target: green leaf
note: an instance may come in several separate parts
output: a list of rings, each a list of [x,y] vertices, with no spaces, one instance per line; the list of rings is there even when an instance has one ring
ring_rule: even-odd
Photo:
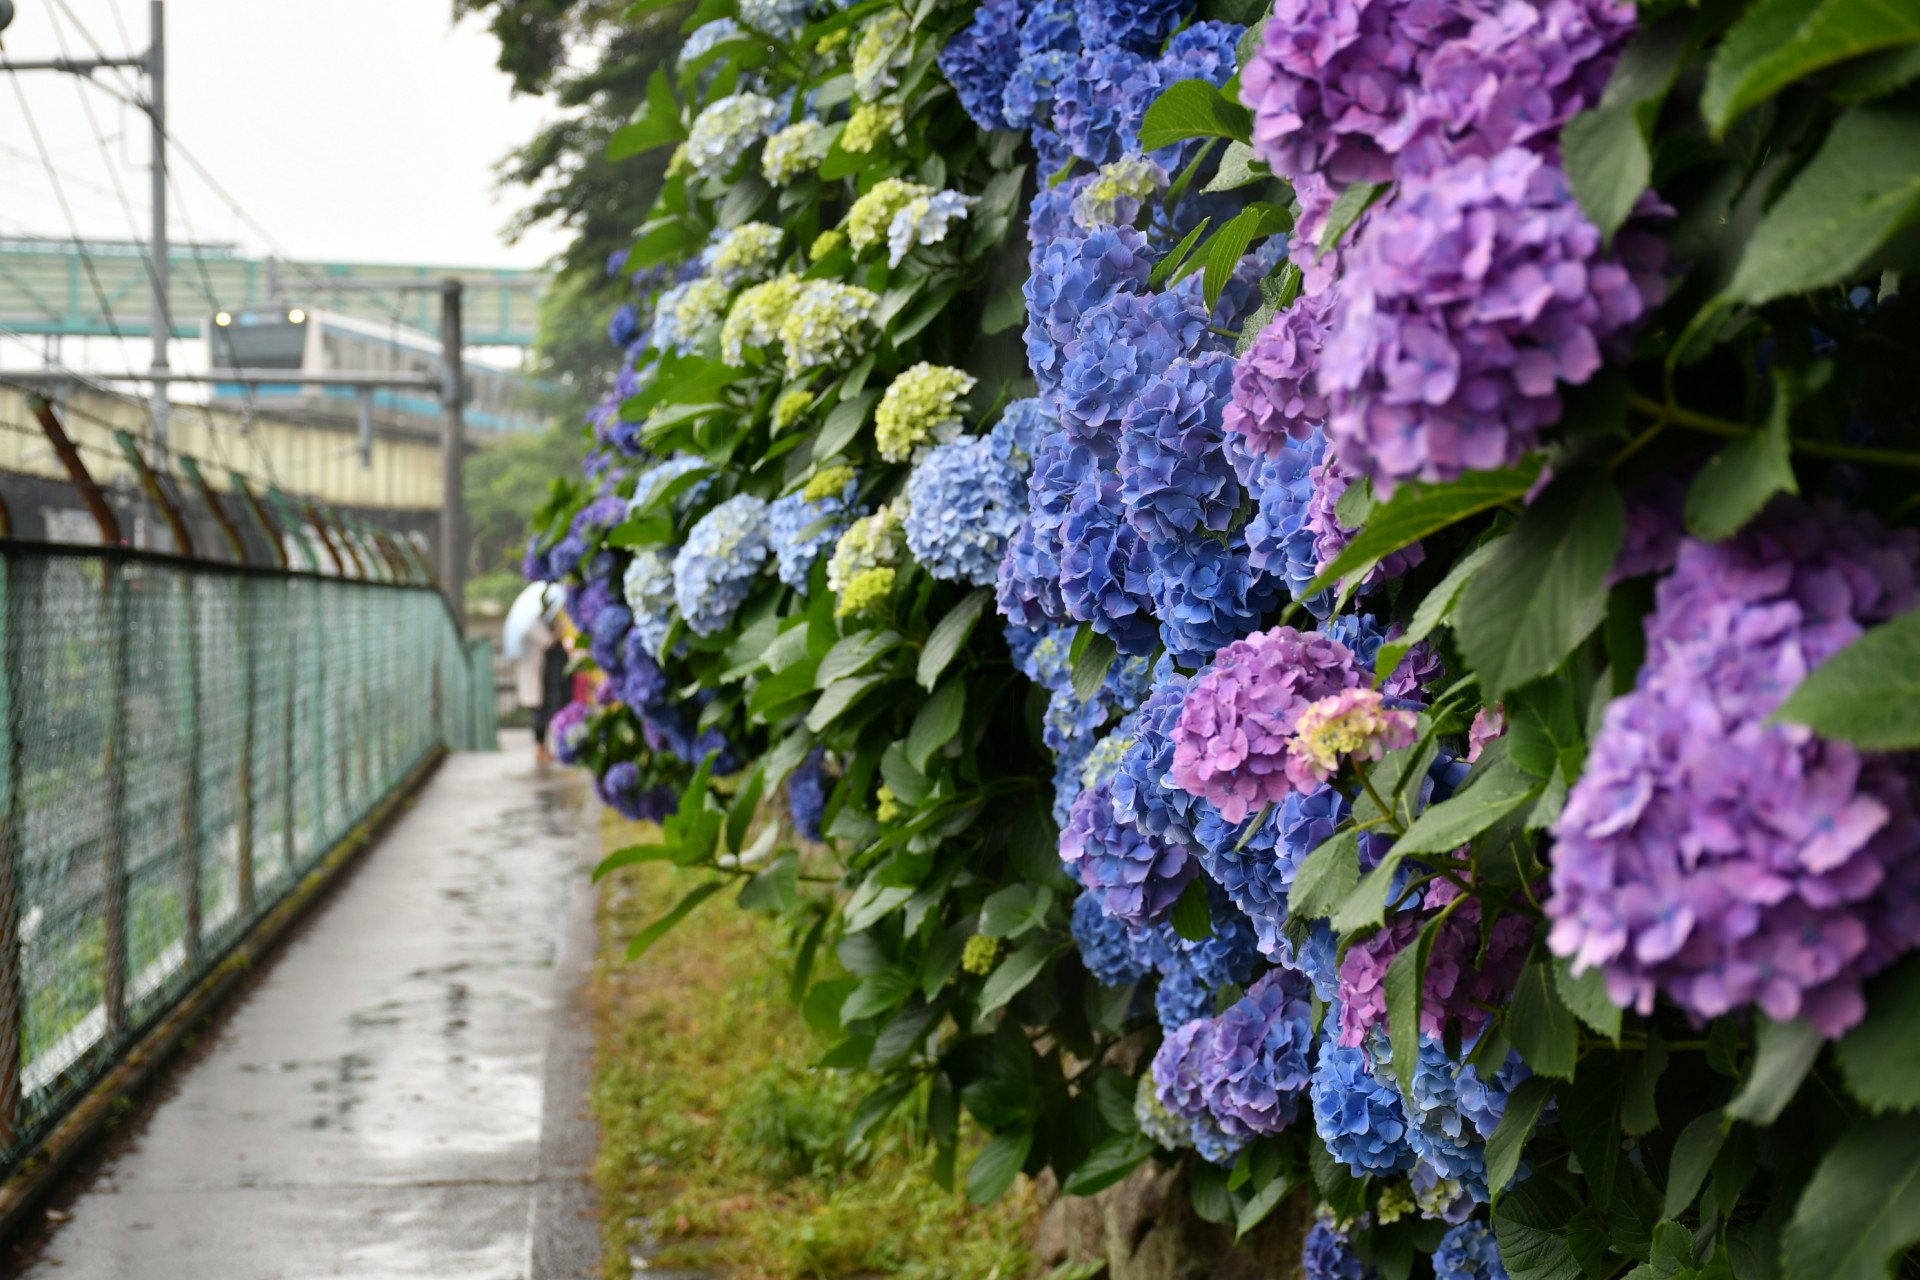
[[[1829,1150],[1800,1199],[1783,1238],[1784,1280],[1882,1280],[1892,1272],[1891,1261],[1920,1238],[1920,1116],[1880,1117],[1854,1126]]]
[[[979,998],[979,1013],[984,1015],[1002,1007],[1035,979],[1057,948],[1043,938],[1033,938],[1007,956],[983,983]]]
[[[1604,1214],[1611,1208],[1622,1141],[1618,1123],[1623,1075],[1619,1053],[1604,1050],[1588,1054],[1580,1060],[1574,1081],[1559,1093],[1559,1121],[1587,1183],[1587,1200]]]
[[[1328,838],[1310,852],[1297,869],[1288,900],[1290,915],[1303,920],[1313,920],[1331,915],[1350,894],[1360,879],[1357,830],[1348,828]]]
[[[639,117],[614,132],[608,143],[607,158],[611,161],[623,160],[686,137],[688,132],[681,119],[680,107],[673,95],[670,81],[664,68],[656,68],[647,85],[648,103]]]
[[[945,1001],[937,1001],[930,1003],[910,1003],[896,1012],[876,1038],[866,1064],[869,1071],[886,1071],[902,1062],[925,1042],[929,1034],[946,1013]]]
[[[1092,701],[1103,685],[1110,669],[1118,656],[1118,647],[1112,639],[1104,635],[1092,634],[1074,662],[1072,674],[1072,684],[1075,694],[1083,703]]]
[[[1213,312],[1225,287],[1238,267],[1248,247],[1254,240],[1289,230],[1293,224],[1289,211],[1269,202],[1255,202],[1237,214],[1212,235],[1204,251],[1205,262],[1204,291],[1209,315]]]
[[[1764,1127],[1773,1123],[1794,1096],[1826,1041],[1823,1035],[1805,1020],[1780,1022],[1761,1016],[1756,1035],[1756,1056],[1742,1088],[1726,1107],[1727,1116]]]
[[[853,633],[838,640],[821,660],[814,674],[815,687],[823,690],[835,682],[860,673],[876,659],[901,641],[899,634],[888,629],[877,628]]]
[[[1175,903],[1171,915],[1171,922],[1177,935],[1185,940],[1197,942],[1213,937],[1214,931],[1203,877],[1196,876],[1184,889]]]
[[[750,878],[742,887],[737,900],[742,909],[782,912],[791,908],[797,900],[798,855],[791,850],[780,854]]]
[[[1411,1099],[1415,1072],[1420,1058],[1420,1024],[1424,978],[1435,935],[1434,922],[1430,921],[1420,932],[1413,945],[1404,947],[1391,963],[1382,983],[1394,1072],[1403,1096]]]
[[[1250,144],[1235,140],[1229,144],[1222,154],[1214,177],[1202,189],[1203,194],[1231,191],[1266,179],[1272,175],[1265,165],[1256,160]]]
[[[1213,220],[1210,216],[1201,220],[1150,273],[1149,286],[1155,290],[1162,288],[1186,260]]]
[[[821,463],[843,452],[852,442],[864,426],[868,412],[880,397],[878,391],[866,391],[852,398],[839,402],[827,415],[814,442],[813,457],[817,463]]]
[[[1333,563],[1320,572],[1306,590],[1309,595],[1342,580],[1358,581],[1384,557],[1428,536],[1489,509],[1522,499],[1538,478],[1538,463],[1530,460],[1517,469],[1468,473],[1446,485],[1404,484],[1397,489],[1392,499],[1377,509],[1365,529],[1359,531]]]
[[[922,687],[932,689],[938,678],[966,643],[983,609],[994,593],[991,587],[981,587],[973,590],[935,625],[922,650],[918,663],[917,680]]]
[[[1658,1082],[1668,1062],[1669,1056],[1664,1043],[1657,1034],[1649,1031],[1646,1049],[1635,1057],[1625,1083],[1622,1100],[1621,1120],[1624,1131],[1632,1136],[1642,1136],[1659,1128],[1656,1094]]]
[[[1828,94],[1835,100],[1849,105],[1871,101],[1904,87],[1920,76],[1920,45],[1911,45],[1857,60],[1841,70],[1832,81]]]
[[[1464,593],[1453,628],[1488,701],[1553,670],[1602,620],[1607,600],[1607,581],[1624,538],[1624,511],[1620,495],[1607,476],[1576,474],[1554,484],[1534,501]]]
[[[847,995],[839,1010],[839,1019],[843,1026],[895,1008],[916,987],[912,977],[895,969],[889,968],[863,978],[854,990]]]
[[[1030,1128],[996,1135],[985,1144],[970,1168],[967,1181],[967,1197],[972,1204],[981,1205],[992,1203],[1007,1191],[1024,1165],[1032,1146],[1034,1135]]]
[[[1498,540],[1494,539],[1479,546],[1455,563],[1444,578],[1423,598],[1403,632],[1380,647],[1375,660],[1375,686],[1379,687],[1390,677],[1410,650],[1447,620],[1466,586],[1485,564]]]
[[[1512,1280],[1582,1280],[1585,1273],[1567,1239],[1569,1227],[1581,1208],[1569,1192],[1550,1180],[1534,1176],[1505,1195],[1492,1218],[1501,1260]]]
[[[1570,958],[1558,957],[1552,962],[1556,988],[1560,997],[1576,1016],[1592,1030],[1617,1045],[1620,1038],[1622,1011],[1608,996],[1604,969],[1597,965],[1589,967],[1579,978],[1572,975]]]
[[[1496,759],[1487,771],[1474,775],[1456,796],[1426,809],[1392,848],[1391,854],[1397,856],[1422,853],[1447,853],[1463,845],[1537,794],[1540,784],[1508,759]]]
[[[1121,1181],[1151,1155],[1156,1144],[1136,1131],[1112,1135],[1096,1146],[1062,1184],[1063,1193],[1075,1196],[1090,1196]]]
[[[1678,14],[1636,33],[1621,55],[1599,105],[1572,118],[1562,130],[1564,164],[1571,187],[1584,212],[1609,239],[1628,216],[1649,183],[1653,161],[1649,141],[1656,119],[1687,49],[1690,21]]]
[[[1719,541],[1735,534],[1778,493],[1799,493],[1791,458],[1788,425],[1795,398],[1790,379],[1778,368],[1774,369],[1775,400],[1766,425],[1759,432],[1733,440],[1721,448],[1694,479],[1686,496],[1685,513],[1689,533],[1707,541]]]
[[[1754,304],[1847,281],[1868,263],[1888,240],[1920,218],[1920,110],[1910,106],[1879,105],[1850,109],[1835,123],[1824,144],[1755,227],[1725,295],[1732,299]]]
[[[1252,113],[1244,106],[1226,97],[1208,81],[1195,79],[1179,81],[1169,86],[1148,109],[1140,129],[1140,147],[1143,152],[1149,152],[1195,137],[1219,137],[1250,144],[1252,140]]]
[[[887,1082],[864,1098],[856,1107],[848,1126],[846,1140],[849,1145],[860,1142],[878,1124],[891,1114],[912,1091],[917,1082],[914,1077]]]
[[[1913,611],[1871,629],[1817,667],[1771,716],[1772,720],[1806,725],[1823,737],[1845,741],[1869,751],[1905,750],[1920,746],[1920,611]]]
[[[1537,1075],[1571,1080],[1574,1073],[1578,1051],[1579,1032],[1573,1015],[1555,992],[1549,966],[1536,959],[1526,964],[1508,1006],[1506,1028],[1515,1049]]]
[[[1920,1110],[1920,955],[1911,955],[1869,984],[1866,1020],[1845,1035],[1836,1048],[1836,1057],[1849,1089],[1864,1105],[1877,1112]]]
[[[1243,1201],[1235,1216],[1235,1237],[1237,1243],[1270,1215],[1306,1178],[1303,1172],[1278,1174]]]
[[[609,873],[627,866],[656,861],[672,861],[676,853],[673,847],[663,843],[637,844],[620,849],[609,855],[596,866],[591,878],[597,882]]]
[[[824,689],[805,719],[806,727],[816,733],[822,732],[830,725],[870,688],[886,679],[885,675],[877,673],[838,680]]]
[[[942,686],[921,707],[910,729],[906,743],[906,756],[915,768],[924,773],[928,762],[933,753],[948,743],[959,731],[964,720],[966,704],[966,689],[963,681],[953,680]]]
[[[749,775],[729,807],[724,829],[726,847],[729,852],[738,853],[743,846],[746,833],[751,823],[765,785],[764,771],[756,767]]]
[[[1842,61],[1920,41],[1920,8],[1910,0],[1760,0],[1729,30],[1710,64],[1701,100],[1702,114],[1716,134],[1723,134],[1733,120],[1791,84]]]
[[[1696,1116],[1682,1131],[1674,1145],[1664,1197],[1663,1218],[1677,1218],[1692,1205],[1725,1141],[1728,1130],[1727,1118],[1719,1108]]]
[[[1543,1076],[1530,1076],[1513,1089],[1495,1132],[1487,1142],[1485,1154],[1488,1186],[1498,1195],[1503,1193],[1517,1172],[1523,1150],[1555,1089],[1555,1082]]]
[[[1320,236],[1317,256],[1321,258],[1338,248],[1341,240],[1388,189],[1390,183],[1356,182],[1345,188],[1337,198],[1328,215]]]
[[[640,931],[629,944],[626,955],[628,962],[636,960],[689,915],[693,910],[724,885],[724,881],[710,881],[697,886],[684,896],[673,908]]]

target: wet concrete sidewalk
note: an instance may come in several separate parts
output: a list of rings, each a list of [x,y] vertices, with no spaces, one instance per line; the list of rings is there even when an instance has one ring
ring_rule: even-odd
[[[306,1280],[310,1277],[536,1280],[597,1274],[600,1246],[588,1173],[597,1141],[587,1114],[591,1030],[578,991],[592,958],[593,926],[588,874],[598,853],[597,816],[577,773],[536,778],[525,733],[503,735],[503,753],[454,755],[223,1020],[213,1044],[177,1073],[148,1123],[69,1208],[72,1215],[27,1272],[35,1280]]]

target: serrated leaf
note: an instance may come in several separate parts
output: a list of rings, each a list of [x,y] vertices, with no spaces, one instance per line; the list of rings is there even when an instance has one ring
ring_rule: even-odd
[[[1696,1117],[1681,1132],[1674,1145],[1664,1197],[1663,1218],[1677,1218],[1688,1209],[1696,1198],[1726,1138],[1728,1126],[1723,1112],[1717,1108]]]
[[[1102,687],[1111,668],[1118,656],[1118,647],[1112,639],[1104,635],[1092,634],[1074,663],[1072,673],[1072,686],[1076,696],[1084,703],[1092,701]]]
[[[971,592],[936,624],[923,647],[918,663],[917,680],[922,687],[932,689],[938,678],[964,646],[986,604],[993,596],[992,588],[980,587]]]
[[[1359,882],[1358,833],[1349,828],[1328,838],[1308,854],[1297,870],[1289,894],[1289,914],[1303,920],[1318,919],[1329,915],[1340,906]]]
[[[885,679],[884,675],[877,673],[838,680],[825,688],[805,718],[806,727],[816,733],[821,733],[869,689]]]
[[[1575,1015],[1593,1031],[1617,1045],[1620,1039],[1622,1011],[1608,996],[1604,969],[1598,965],[1590,967],[1578,978],[1572,975],[1570,958],[1558,957],[1552,962],[1556,989],[1562,1000]]]
[[[981,1205],[992,1203],[1007,1191],[1024,1165],[1033,1143],[1033,1133],[1030,1128],[996,1135],[984,1145],[970,1168],[967,1181],[967,1197],[972,1204]]]
[[[1725,295],[1730,299],[1754,304],[1847,281],[1870,261],[1886,242],[1920,218],[1920,107],[1877,105],[1850,109],[1835,123],[1824,144],[1755,227]]]
[[[1866,1018],[1839,1041],[1835,1055],[1850,1092],[1873,1111],[1920,1111],[1920,955],[1911,955],[1869,984]]]
[[[849,1123],[846,1138],[849,1144],[858,1143],[879,1123],[892,1113],[912,1090],[917,1082],[914,1077],[888,1082],[861,1100],[855,1109]]]
[[[1789,85],[1826,67],[1873,52],[1920,42],[1920,8],[1910,0],[1760,0],[1728,31],[1710,64],[1701,100],[1701,112],[1716,134],[1723,133],[1733,120]]]
[[[823,690],[835,682],[860,673],[881,655],[902,641],[899,634],[888,629],[876,628],[852,633],[838,640],[821,660],[814,674],[815,687]]]
[[[1307,1179],[1303,1171],[1275,1175],[1242,1203],[1235,1215],[1235,1241],[1239,1241],[1269,1216],[1276,1207]]]
[[[1756,1055],[1740,1092],[1727,1104],[1726,1115],[1764,1127],[1774,1122],[1798,1090],[1825,1042],[1825,1037],[1809,1023],[1802,1020],[1779,1022],[1762,1016],[1756,1034]]]
[[[1250,244],[1255,240],[1289,230],[1293,224],[1291,214],[1277,205],[1267,202],[1256,202],[1237,214],[1212,235],[1205,248],[1204,294],[1208,313],[1212,314],[1226,285],[1237,269]]]
[[[1392,847],[1392,855],[1451,852],[1491,827],[1497,820],[1516,809],[1537,792],[1540,784],[1509,759],[1497,758],[1485,772],[1475,774],[1458,794],[1443,802],[1428,807]]]
[[[1235,141],[1230,143],[1222,153],[1215,175],[1202,189],[1203,194],[1231,191],[1264,180],[1270,176],[1270,171],[1256,159],[1252,147],[1245,142]]]
[[[1341,241],[1366,212],[1388,190],[1389,183],[1357,182],[1346,187],[1336,199],[1321,230],[1317,257],[1324,258],[1326,254],[1337,249]]]
[[[1435,934],[1434,921],[1429,921],[1411,945],[1404,947],[1391,963],[1382,983],[1388,1023],[1394,1073],[1403,1097],[1411,1099],[1414,1076],[1420,1060],[1420,1025],[1424,980]]]
[[[1487,1141],[1485,1156],[1488,1187],[1498,1196],[1511,1183],[1518,1169],[1522,1153],[1539,1119],[1555,1090],[1554,1081],[1542,1076],[1531,1076],[1519,1083],[1508,1097],[1505,1109],[1493,1135]]]
[[[1686,15],[1676,15],[1636,33],[1622,53],[1599,106],[1576,115],[1563,129],[1561,141],[1568,181],[1584,212],[1608,239],[1622,225],[1649,184],[1653,159],[1648,138],[1687,49],[1690,23]]]
[[[1169,86],[1147,109],[1139,133],[1141,151],[1149,152],[1195,137],[1220,137],[1247,143],[1252,141],[1252,113],[1245,107],[1227,98],[1209,81],[1194,79],[1178,81]]]
[[[1492,1217],[1501,1261],[1511,1280],[1581,1280],[1585,1273],[1567,1238],[1569,1226],[1581,1208],[1570,1193],[1554,1182],[1537,1177],[1520,1184],[1504,1197]]]
[[[1729,442],[1713,456],[1694,479],[1686,496],[1685,515],[1689,533],[1708,542],[1732,537],[1778,493],[1799,493],[1791,458],[1788,425],[1795,398],[1788,376],[1774,369],[1775,394],[1773,408],[1762,430]]]
[[[1575,1019],[1554,988],[1549,966],[1536,959],[1525,966],[1508,1005],[1506,1027],[1515,1050],[1537,1075],[1571,1080],[1577,1063],[1579,1034]]]
[[[1626,1079],[1622,1099],[1621,1119],[1624,1131],[1630,1135],[1642,1136],[1659,1128],[1656,1093],[1658,1082],[1670,1058],[1664,1044],[1657,1034],[1649,1031],[1646,1049],[1635,1058]]]
[[[866,1064],[869,1071],[886,1071],[902,1062],[922,1044],[946,1012],[945,1002],[940,1001],[929,1003],[912,1002],[896,1012],[876,1038]]]
[[[1057,949],[1044,938],[1033,938],[1007,956],[986,979],[980,992],[978,1009],[981,1014],[989,1013],[1003,1006],[1034,980]]]
[[[1453,565],[1445,577],[1428,592],[1414,612],[1404,631],[1397,637],[1381,645],[1375,660],[1375,687],[1382,685],[1394,672],[1409,651],[1447,620],[1466,586],[1485,564],[1498,540],[1494,539],[1477,547]]]
[[[1827,1152],[1806,1188],[1783,1235],[1784,1280],[1882,1280],[1891,1273],[1890,1262],[1920,1238],[1920,1117],[1896,1116],[1865,1121],[1851,1129]]]
[[[724,881],[709,881],[693,888],[670,910],[647,926],[634,937],[627,948],[626,959],[630,962],[636,960],[689,915],[698,906],[723,886]]]
[[[1190,881],[1176,900],[1171,915],[1171,922],[1176,934],[1187,941],[1200,942],[1212,937],[1214,932],[1204,877],[1196,876]]]
[[[737,900],[742,909],[782,912],[790,909],[797,901],[798,856],[796,852],[789,851],[781,854],[750,878],[742,887]]]
[[[1804,724],[1823,737],[1849,742],[1867,751],[1893,751],[1920,747],[1920,611],[1913,611],[1871,629],[1813,670],[1771,717],[1773,721]]]
[[[840,401],[827,415],[814,442],[813,459],[821,463],[843,452],[859,434],[865,424],[868,412],[879,398],[880,392],[865,391],[851,399]]]
[[[1208,216],[1186,234],[1170,253],[1154,267],[1149,277],[1149,287],[1157,290],[1165,286],[1187,261],[1194,247],[1205,233],[1212,222],[1212,217]]]
[[[1603,1050],[1585,1055],[1579,1062],[1574,1082],[1559,1092],[1559,1122],[1586,1180],[1588,1201],[1604,1214],[1611,1208],[1620,1155],[1619,1113],[1622,1084],[1622,1065],[1618,1053]]]
[[[963,681],[953,680],[940,687],[921,707],[911,727],[906,743],[906,756],[916,769],[924,773],[932,754],[945,745],[958,733],[964,720],[966,703],[966,690]]]
[[[1538,462],[1528,461],[1515,469],[1467,473],[1446,485],[1405,484],[1389,500],[1375,511],[1366,528],[1359,531],[1334,562],[1322,570],[1305,592],[1311,595],[1337,582],[1362,579],[1381,559],[1419,540],[1490,509],[1523,498],[1538,478]]]
[[[1121,1181],[1152,1154],[1155,1143],[1137,1132],[1112,1135],[1093,1148],[1062,1184],[1062,1191],[1069,1196],[1090,1196]]]
[[[1618,491],[1605,475],[1575,475],[1553,485],[1534,501],[1464,593],[1456,612],[1454,632],[1480,680],[1483,696],[1489,700],[1551,671],[1602,621],[1607,599],[1607,580],[1624,539],[1624,508]]]
[[[678,102],[673,97],[671,83],[664,68],[656,68],[647,84],[648,101],[640,116],[614,132],[608,142],[607,157],[611,162],[627,159],[671,142],[679,141],[687,136],[686,126],[682,123]]]

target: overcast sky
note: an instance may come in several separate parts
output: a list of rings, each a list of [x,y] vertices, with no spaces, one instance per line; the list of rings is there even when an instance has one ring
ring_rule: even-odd
[[[451,24],[451,0],[173,0],[167,7],[169,129],[287,254],[300,259],[482,267],[539,265],[558,248],[562,237],[543,230],[510,247],[500,233],[523,193],[495,191],[493,165],[553,113],[543,100],[511,97],[509,79],[493,67],[497,44],[478,21]],[[71,234],[33,142],[17,91],[23,93],[62,179],[81,234],[119,239],[147,236],[146,117],[66,75],[34,72],[0,88],[0,234]],[[174,161],[183,196],[172,212],[173,237],[233,242],[260,253],[270,249],[186,164]],[[46,57],[90,51],[57,0],[15,0],[19,15],[3,36],[6,55],[22,59]],[[65,0],[65,6],[110,54],[146,48],[147,0]],[[85,91],[107,141],[104,155],[76,94]],[[135,212],[134,230],[112,188],[115,170]]]

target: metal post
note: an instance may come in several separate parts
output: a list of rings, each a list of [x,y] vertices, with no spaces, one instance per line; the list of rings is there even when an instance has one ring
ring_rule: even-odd
[[[22,829],[25,811],[21,790],[25,732],[21,694],[25,681],[22,660],[22,625],[24,620],[15,562],[9,561],[0,567],[4,574],[4,658],[0,662],[0,694],[4,695],[5,756],[0,765],[4,770],[5,797],[4,824],[0,828],[0,1147],[11,1148],[19,1134],[25,1047],[24,1029],[25,1007],[21,965],[19,888],[25,847]]]
[[[251,922],[254,902],[254,860],[253,851],[255,724],[257,673],[257,654],[251,612],[253,605],[252,583],[244,576],[237,581],[236,642],[244,663],[242,741],[237,780],[239,802],[237,867],[239,908],[239,920]]]
[[[171,335],[169,281],[170,255],[166,193],[165,0],[150,0],[150,46],[145,60],[148,75],[152,157],[151,174],[151,202],[152,372],[163,376],[170,368],[168,347]],[[160,465],[165,468],[169,454],[170,408],[166,383],[156,383],[151,399],[156,444],[160,453]]]
[[[128,768],[126,734],[129,642],[123,565],[111,553],[102,559],[102,599],[106,614],[110,671],[104,763],[107,793],[102,914],[104,930],[103,966],[104,998],[108,1041],[117,1041],[127,1025],[127,946],[126,785]]]
[[[277,487],[270,485],[266,491],[268,500],[273,504],[285,523],[288,534],[299,548],[310,572],[319,574],[322,568],[320,559],[306,535],[303,523],[295,506]]]
[[[159,511],[172,533],[177,554],[187,557],[194,557],[195,551],[191,535],[182,515],[141,453],[132,435],[124,431],[115,431],[115,440],[150,500]]]
[[[467,559],[463,469],[465,446],[462,300],[462,283],[456,278],[449,278],[442,285],[442,396],[444,423],[443,456],[443,509],[441,521],[441,583],[457,620],[464,618],[464,579]]]
[[[183,716],[186,745],[185,771],[186,775],[181,817],[181,881],[184,900],[184,949],[188,971],[198,973],[202,954],[201,833],[199,794],[202,754],[202,736],[199,626],[200,602],[195,574],[181,573],[179,586],[186,612],[185,660],[186,694]]]
[[[371,388],[363,388],[358,395],[358,443],[360,464],[363,470],[372,469],[373,453],[373,393]]]

